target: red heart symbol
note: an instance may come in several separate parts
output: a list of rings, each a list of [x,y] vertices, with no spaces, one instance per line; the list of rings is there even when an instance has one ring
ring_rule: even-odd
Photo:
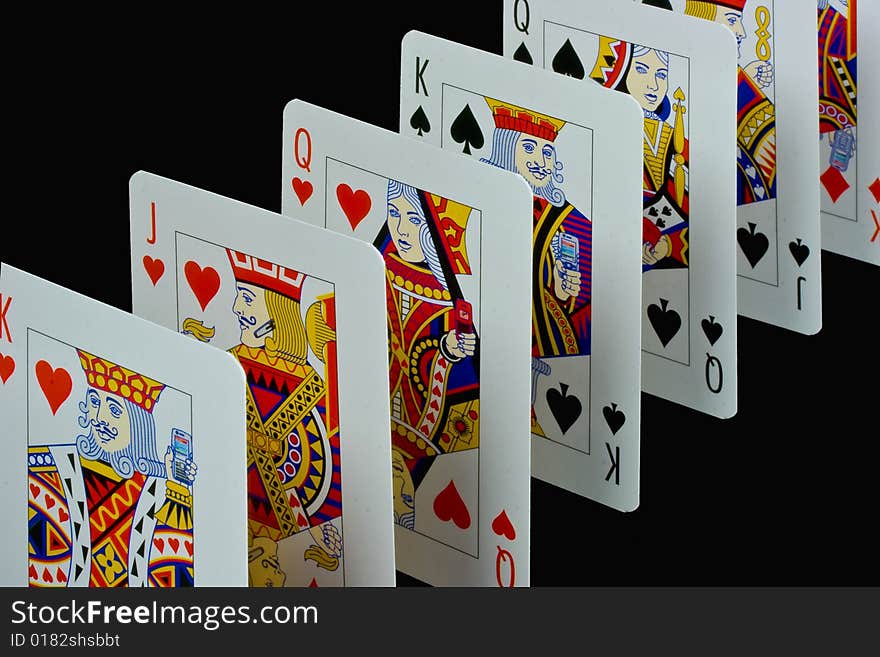
[[[439,372],[437,372],[434,377],[435,380],[439,382],[443,382],[444,379],[441,373]]]
[[[164,262],[160,259],[154,259],[148,255],[143,256],[143,266],[154,287],[155,287],[165,272],[165,267]]]
[[[54,416],[58,409],[68,398],[72,389],[72,381],[68,372],[64,368],[53,369],[49,363],[43,360],[36,363],[35,369],[36,377]]]
[[[59,508],[59,520],[62,522],[66,522],[69,518],[69,514],[63,509],[65,508]]]
[[[452,521],[455,525],[461,529],[466,529],[470,526],[471,522],[470,514],[453,481],[451,479],[449,484],[436,496],[433,505],[434,512],[441,521]]]
[[[56,575],[56,579],[60,582],[67,582],[67,578],[66,574],[62,571],[60,567],[57,570]]]
[[[197,299],[204,313],[207,306],[216,295],[220,287],[220,277],[217,271],[210,266],[203,269],[194,261],[188,261],[184,267],[184,273],[190,287]]]
[[[161,555],[164,551],[164,540],[161,538],[156,538],[152,540],[154,545],[158,550]]]
[[[28,571],[29,573],[30,579],[34,580],[38,579],[38,574],[33,564],[32,563],[29,567]]]
[[[50,583],[53,581],[52,575],[49,572],[47,568],[43,573],[42,578],[45,582]]]
[[[433,400],[430,405],[430,408],[439,412],[439,405],[437,401],[438,400]]]
[[[311,584],[310,582],[309,587],[314,588],[318,588],[318,585],[315,578],[314,577],[311,581]]]
[[[31,494],[32,499],[37,499],[39,495],[40,490],[39,486],[38,486],[34,484],[30,484],[29,486]]]
[[[190,557],[192,557],[193,553],[193,543],[190,541],[184,541],[184,546]]]
[[[9,380],[15,369],[15,360],[10,356],[5,356],[0,353],[0,379],[4,384]]]
[[[47,509],[51,509],[56,503],[55,499],[50,497],[48,494],[45,494],[44,497],[45,504]]]
[[[299,515],[297,520],[298,524],[300,527],[304,527],[308,526],[308,521],[304,515]]]
[[[175,554],[176,554],[179,548],[180,544],[180,543],[179,539],[175,538],[169,538],[167,541],[170,547],[171,547]]]
[[[371,207],[371,200],[369,195],[366,191],[362,190],[353,191],[349,185],[342,183],[337,186],[336,195],[340,205],[346,215],[353,231],[367,215]]]
[[[515,528],[513,526],[505,510],[502,510],[493,521],[491,527],[496,535],[505,537],[511,541],[515,540],[516,536]]]
[[[297,177],[292,178],[292,187],[302,206],[304,206],[306,202],[311,196],[313,192],[313,185],[308,181],[304,181]]]

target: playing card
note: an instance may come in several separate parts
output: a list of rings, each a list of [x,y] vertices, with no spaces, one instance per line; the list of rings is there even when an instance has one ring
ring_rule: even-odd
[[[880,110],[880,45],[876,37],[880,19],[880,4],[871,0],[818,0],[820,151],[819,155],[823,248],[874,264],[880,264],[880,122],[876,118]]]
[[[532,395],[533,475],[624,511],[638,506],[640,338],[639,211],[640,165],[639,110],[631,99],[421,33],[411,32],[404,37],[402,57],[401,132],[523,177],[532,191],[533,278],[532,299]],[[420,137],[406,119],[421,110],[436,128]]]
[[[363,244],[266,211],[141,171],[130,179],[133,312],[232,354],[246,372],[247,434],[248,569],[251,586],[393,586],[395,582],[387,405],[387,372],[382,355],[387,348],[384,314],[383,264],[375,252]]]
[[[539,67],[629,94],[642,106],[644,165],[643,185],[642,292],[643,387],[645,391],[722,418],[736,413],[736,321],[735,188],[734,184],[736,88],[718,81],[736,79],[736,47],[732,33],[719,25],[667,12],[651,11],[630,2],[609,3],[605,0],[506,0],[504,24],[505,53]]]
[[[131,587],[241,586],[246,583],[245,474],[243,469],[245,420],[242,371],[230,356],[207,349],[163,328],[5,265],[0,268],[0,415],[4,422],[5,456],[0,462],[0,520],[4,533],[0,554],[0,585],[44,587],[120,586]]]
[[[659,4],[677,12],[721,24],[735,35],[738,45],[737,103],[737,167],[736,174],[739,314],[812,335],[821,328],[821,262],[818,256],[821,233],[818,206],[818,172],[803,136],[814,132],[818,114],[812,110],[819,93],[812,67],[803,65],[812,58],[813,10],[807,3],[779,0],[667,0]]]
[[[382,254],[385,264],[387,316],[390,350],[381,354],[390,373],[391,439],[398,569],[433,585],[529,585],[529,538],[530,452],[527,411],[531,371],[528,350],[529,266],[531,197],[522,181],[506,172],[489,170],[401,136],[296,100],[284,109],[282,165],[282,211],[365,241]],[[314,190],[307,199],[296,190],[307,184]],[[388,391],[383,406],[389,410]]]

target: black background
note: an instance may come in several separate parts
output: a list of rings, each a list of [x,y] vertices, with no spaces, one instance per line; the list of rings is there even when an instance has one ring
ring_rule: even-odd
[[[412,3],[401,9],[382,3],[295,3],[291,8],[261,13],[247,6],[226,14],[218,9],[193,17],[141,5],[137,15],[44,12],[32,22],[7,22],[7,30],[22,30],[29,43],[6,62],[4,208],[0,247],[2,261],[129,311],[128,177],[140,168],[276,211],[280,205],[281,116],[284,104],[294,96],[395,131],[398,125],[399,42],[408,29],[418,29],[500,54],[502,46],[501,2]],[[746,319],[739,320],[739,415],[722,421],[643,395],[641,508],[622,514],[537,481],[532,482],[532,585],[731,584],[876,584],[877,538],[878,383],[880,329],[877,324],[880,268],[823,252],[825,328],[818,336],[806,337]]]

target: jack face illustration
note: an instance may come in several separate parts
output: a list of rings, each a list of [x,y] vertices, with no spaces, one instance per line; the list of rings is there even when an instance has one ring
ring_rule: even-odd
[[[233,313],[237,315],[241,332],[241,343],[254,348],[259,348],[265,345],[265,337],[274,330],[274,322],[270,316],[269,310],[266,301],[266,289],[243,283],[238,283],[236,287],[236,297],[233,307]]]

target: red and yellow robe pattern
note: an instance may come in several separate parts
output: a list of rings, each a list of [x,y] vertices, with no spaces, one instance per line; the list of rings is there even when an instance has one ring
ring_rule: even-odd
[[[120,477],[107,463],[80,458],[74,445],[29,447],[28,485],[29,584],[36,587],[95,586],[156,586],[161,587],[194,586],[192,496],[187,488],[173,481],[164,480],[164,501],[156,498],[162,480],[136,472],[129,478]]]
[[[737,205],[740,206],[776,198],[776,139],[775,106],[762,90],[740,67],[738,71],[737,186]]]
[[[855,127],[857,118],[857,39],[856,0],[849,0],[848,16],[844,16],[830,5],[818,11],[820,112],[820,133],[824,134]]]
[[[455,328],[452,297],[426,266],[405,262],[394,251],[385,252],[389,331],[392,444],[403,456],[411,472],[422,462],[440,454],[478,447],[479,423],[478,377],[473,357],[459,359],[446,353],[442,343],[446,335]]]
[[[249,533],[254,536],[265,537],[278,541],[342,515],[342,501],[339,432],[335,403],[329,413],[327,387],[319,374],[307,363],[302,364],[271,355],[264,349],[240,345],[231,351],[243,366],[247,380],[247,477]]]

